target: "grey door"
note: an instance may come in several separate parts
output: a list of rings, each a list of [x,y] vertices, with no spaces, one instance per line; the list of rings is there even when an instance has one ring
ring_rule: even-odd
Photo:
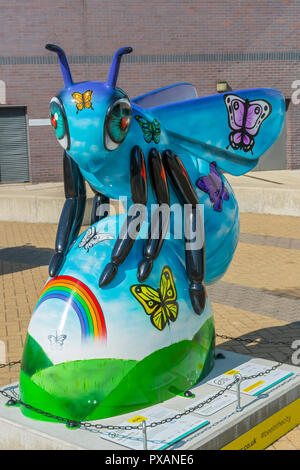
[[[29,168],[28,145],[27,132],[26,111],[26,107],[0,107],[0,183],[15,182],[24,182],[29,181]]]
[[[277,140],[265,154],[260,158],[258,163],[256,167],[252,171],[282,170],[287,168],[286,153],[287,138],[286,137],[287,132],[286,125],[286,120],[285,120],[281,134]]]

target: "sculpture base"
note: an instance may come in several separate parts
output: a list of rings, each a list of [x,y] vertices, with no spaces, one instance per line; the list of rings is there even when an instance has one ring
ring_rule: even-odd
[[[165,448],[185,450],[202,449],[263,449],[300,423],[300,381],[299,368],[288,365],[281,365],[281,380],[277,378],[273,385],[271,376],[265,378],[267,386],[259,385],[259,378],[253,386],[247,387],[250,391],[241,393],[241,412],[236,411],[235,388],[225,393],[231,396],[231,402],[223,401],[223,408],[220,401],[213,400],[208,407],[201,408],[202,415],[194,412],[185,418],[192,417],[190,430],[181,438],[177,436],[172,444],[164,442]],[[22,415],[18,406],[9,407],[5,406],[7,399],[0,395],[0,449],[102,449],[107,450],[128,449],[128,443],[125,447],[126,431],[117,431],[123,434],[123,442],[97,430],[79,428],[70,430],[63,424],[37,421],[29,419]],[[263,359],[259,359],[226,351],[222,351],[226,359],[218,359],[212,372],[198,385],[191,389],[196,398],[175,397],[161,404],[121,416],[99,420],[93,423],[120,425],[133,418],[137,415],[144,417],[157,411],[159,407],[167,408],[175,415],[203,400],[210,394],[215,394],[222,389],[210,383],[220,375],[230,371],[231,375],[242,365],[247,367],[253,363],[270,367],[275,363]],[[148,440],[148,449],[156,449],[164,447],[158,443],[151,447],[152,436],[160,434],[159,439],[163,439],[161,425],[154,428],[147,428]],[[131,448],[143,449],[142,431],[138,431],[136,437],[130,436]],[[8,392],[18,395],[18,384],[10,385]],[[166,430],[171,440],[171,425],[167,425]],[[178,421],[178,429],[184,425]]]

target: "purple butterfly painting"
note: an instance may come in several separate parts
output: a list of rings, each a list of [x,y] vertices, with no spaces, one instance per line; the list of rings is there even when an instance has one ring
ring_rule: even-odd
[[[210,169],[210,174],[206,176],[200,177],[196,182],[197,187],[201,190],[209,194],[210,200],[214,205],[213,206],[215,211],[221,212],[223,207],[223,200],[228,201],[229,199],[229,193],[224,184],[222,180],[221,176],[216,167],[216,162],[209,163]]]
[[[262,123],[271,114],[271,104],[262,99],[249,101],[248,99],[244,99],[234,94],[224,95],[225,106],[226,105],[228,113],[228,118],[229,126],[232,131],[229,136],[229,144],[227,148],[228,149],[230,145],[234,150],[242,149],[245,153],[251,151],[251,154],[255,143],[254,138],[258,133]]]

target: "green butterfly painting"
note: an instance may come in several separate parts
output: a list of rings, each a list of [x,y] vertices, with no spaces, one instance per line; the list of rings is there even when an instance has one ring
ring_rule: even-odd
[[[140,125],[142,129],[145,141],[149,143],[153,140],[157,145],[160,141],[160,136],[161,132],[160,125],[157,119],[155,119],[151,122],[149,121],[145,118],[139,115],[136,115],[135,118]]]

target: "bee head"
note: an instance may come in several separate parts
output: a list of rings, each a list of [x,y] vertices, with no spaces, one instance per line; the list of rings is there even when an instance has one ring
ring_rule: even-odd
[[[50,101],[50,121],[58,141],[64,149],[78,164],[85,171],[96,171],[110,154],[121,146],[128,133],[132,118],[132,111],[130,101],[126,93],[116,86],[118,77],[121,60],[123,55],[132,52],[132,47],[124,47],[117,50],[114,54],[106,82],[86,82],[74,83],[66,55],[60,47],[52,44],[47,44],[46,49],[56,53],[58,57],[59,62],[65,87]]]

